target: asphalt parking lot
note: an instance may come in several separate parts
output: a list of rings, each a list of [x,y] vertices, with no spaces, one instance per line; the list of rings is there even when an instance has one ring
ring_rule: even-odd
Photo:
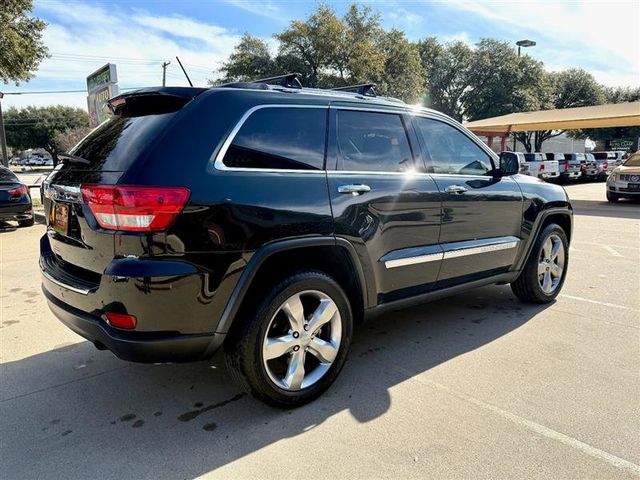
[[[517,301],[507,286],[492,286],[382,317],[358,329],[348,363],[334,386],[319,401],[293,411],[280,411],[266,406],[241,393],[229,380],[220,361],[181,365],[143,365],[127,363],[97,349],[61,325],[50,313],[41,295],[37,256],[42,224],[28,229],[6,229],[0,233],[0,479],[40,478],[264,478],[640,478],[640,204],[606,204],[603,183],[567,186],[576,211],[568,277],[562,295],[550,306],[530,306]]]

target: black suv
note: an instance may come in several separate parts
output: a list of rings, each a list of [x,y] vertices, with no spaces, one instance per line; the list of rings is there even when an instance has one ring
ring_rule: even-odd
[[[111,118],[76,146],[43,184],[48,233],[42,237],[40,262],[44,293],[54,314],[72,330],[124,360],[147,362],[180,362],[206,359],[222,347],[230,371],[246,389],[262,400],[283,407],[299,406],[319,396],[335,380],[347,357],[353,326],[370,315],[483,285],[511,283],[514,293],[525,301],[548,303],[558,295],[567,271],[573,211],[563,188],[517,174],[518,163],[498,157],[462,125],[440,113],[378,96],[367,85],[352,92],[301,88],[294,77],[284,77],[283,84],[243,83],[211,88],[157,88],[141,90],[110,99]]]

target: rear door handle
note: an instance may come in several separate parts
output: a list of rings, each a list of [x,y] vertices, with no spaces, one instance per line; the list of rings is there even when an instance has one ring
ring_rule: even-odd
[[[368,185],[360,184],[349,184],[345,185],[342,185],[337,188],[338,193],[351,194],[355,196],[371,191],[371,189]]]
[[[466,192],[467,192],[467,188],[463,186],[457,185],[451,185],[447,187],[446,186],[445,191],[446,193],[455,194],[462,194]]]

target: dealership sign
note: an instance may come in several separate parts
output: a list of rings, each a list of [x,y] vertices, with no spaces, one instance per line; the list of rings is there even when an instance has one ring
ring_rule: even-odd
[[[118,95],[119,91],[117,83],[117,76],[116,65],[109,63],[94,72],[87,77],[87,88],[88,92],[87,101],[91,127],[95,127],[108,119],[107,108],[107,101],[111,98]]]

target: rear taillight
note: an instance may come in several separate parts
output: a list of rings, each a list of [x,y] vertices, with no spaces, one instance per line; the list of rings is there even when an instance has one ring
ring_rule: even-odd
[[[28,188],[24,185],[20,185],[20,186],[14,189],[8,191],[9,196],[20,196],[26,194],[28,194]]]
[[[565,171],[569,170],[569,162],[565,162],[564,165],[564,169]]]
[[[608,162],[604,162],[602,166],[604,168],[602,169],[607,169],[608,167]]]
[[[545,169],[544,164],[541,164],[540,167],[540,171],[544,171]]]
[[[188,189],[180,187],[113,186],[109,185],[82,185],[81,190],[84,201],[88,206],[102,228],[113,230],[151,232],[163,231],[170,225],[182,210],[186,203],[190,193]]]

